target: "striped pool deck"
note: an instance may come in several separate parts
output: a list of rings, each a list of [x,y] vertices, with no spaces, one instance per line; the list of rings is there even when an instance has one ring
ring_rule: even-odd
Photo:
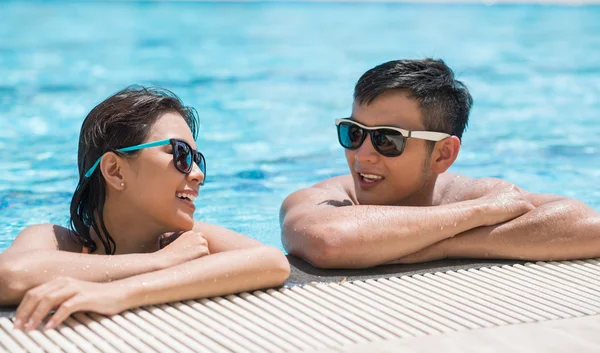
[[[13,329],[12,322],[6,317],[0,319],[0,353],[7,352],[275,352],[318,351],[329,352],[396,351],[401,347],[418,352],[452,351],[447,342],[465,342],[470,344],[470,351],[463,346],[454,351],[498,352],[547,350],[548,342],[554,340],[572,349],[562,351],[599,351],[600,336],[593,332],[600,332],[600,259],[593,260],[512,264],[427,272],[386,278],[349,280],[331,283],[312,283],[248,293],[138,308],[108,318],[94,314],[76,314],[55,330],[25,332]],[[527,350],[513,340],[535,338]],[[543,340],[544,334],[568,331],[561,337],[559,333]]]

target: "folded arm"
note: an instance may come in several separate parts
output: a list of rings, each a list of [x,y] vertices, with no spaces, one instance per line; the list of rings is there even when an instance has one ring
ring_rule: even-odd
[[[304,258],[317,267],[328,268],[363,268],[384,264],[466,231],[495,221],[487,217],[489,205],[479,200],[469,200],[447,205],[428,207],[371,206],[355,205],[344,191],[337,187],[338,183],[329,184],[325,182],[311,188],[301,190],[289,196],[283,203],[280,215],[283,244],[289,253]],[[503,217],[515,210],[503,210]],[[498,217],[497,212],[490,212],[494,217]]]
[[[476,228],[458,235],[453,238],[442,241],[420,251],[399,259],[392,263],[412,263],[430,261],[446,258],[479,258],[512,259],[538,261],[565,260],[585,258],[600,257],[600,214],[588,206],[578,201],[553,195],[544,195],[527,193],[525,197],[537,208],[511,221],[496,225]]]
[[[67,277],[96,282],[107,282],[169,267],[178,263],[177,259],[158,256],[150,258],[151,254],[101,255],[81,253],[81,247],[70,240],[66,229],[53,225],[48,224],[29,227],[19,234],[9,249],[0,254],[0,305],[13,305],[18,303],[26,292],[30,289],[58,277]]]
[[[63,277],[48,282],[29,291],[17,309],[15,325],[29,329],[35,328],[53,308],[56,312],[52,317],[47,327],[54,327],[68,317],[71,313],[79,311],[92,311],[107,315],[111,315],[133,307],[181,300],[215,296],[281,285],[289,275],[289,265],[283,253],[274,247],[266,246],[254,240],[220,227],[199,223],[193,228],[198,234],[202,233],[208,242],[211,254],[164,269],[137,275],[108,283],[98,283]],[[178,239],[173,243],[194,240],[187,232],[188,238]]]

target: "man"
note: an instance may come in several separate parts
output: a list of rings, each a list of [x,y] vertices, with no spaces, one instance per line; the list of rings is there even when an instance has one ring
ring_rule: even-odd
[[[472,99],[465,85],[455,79],[452,70],[440,59],[390,61],[367,71],[359,80],[355,88],[351,118],[336,120],[339,142],[344,147],[350,174],[332,178],[292,194],[283,203],[280,215],[283,245],[290,254],[297,255],[321,268],[363,268],[385,264],[422,262],[446,258],[498,258],[540,260],[559,260],[600,256],[600,214],[583,203],[560,196],[529,193],[505,181],[491,178],[475,179],[446,172],[456,159],[460,148],[462,133],[467,125]]]

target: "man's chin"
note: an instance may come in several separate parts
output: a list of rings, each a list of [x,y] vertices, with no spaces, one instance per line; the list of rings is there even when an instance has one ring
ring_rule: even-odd
[[[356,189],[356,193],[357,201],[358,201],[360,205],[386,205],[386,203],[384,199],[381,194],[374,191],[365,191],[358,188]]]

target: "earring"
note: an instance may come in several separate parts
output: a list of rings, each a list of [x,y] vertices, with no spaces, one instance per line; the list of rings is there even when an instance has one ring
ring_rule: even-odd
[[[120,184],[121,187],[124,187],[125,185],[124,181],[123,183],[122,181]]]

